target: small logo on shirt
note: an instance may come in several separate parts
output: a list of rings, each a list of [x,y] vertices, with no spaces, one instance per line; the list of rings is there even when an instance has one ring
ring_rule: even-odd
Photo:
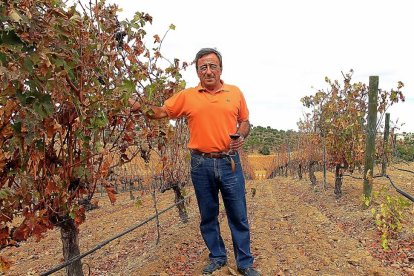
[[[228,98],[226,98],[226,102],[230,102],[230,99]]]

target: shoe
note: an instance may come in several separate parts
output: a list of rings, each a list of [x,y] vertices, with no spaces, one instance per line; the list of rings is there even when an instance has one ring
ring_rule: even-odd
[[[205,266],[203,270],[202,269],[203,274],[211,274],[215,271],[220,269],[221,268],[226,265],[226,262],[211,261],[207,266]]]
[[[260,276],[260,273],[255,270],[254,268],[250,267],[246,268],[243,269],[239,268],[238,267],[238,272],[245,276]]]

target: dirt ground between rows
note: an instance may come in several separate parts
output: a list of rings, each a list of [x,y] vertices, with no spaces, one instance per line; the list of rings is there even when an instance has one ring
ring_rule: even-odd
[[[312,188],[306,179],[300,180],[289,177],[277,177],[273,179],[248,181],[246,185],[248,208],[252,242],[252,251],[255,256],[255,267],[264,275],[414,275],[414,236],[412,232],[414,217],[413,206],[408,210],[404,230],[396,241],[392,241],[390,251],[384,252],[379,245],[379,237],[372,218],[371,210],[362,208],[362,181],[348,177],[344,178],[343,196],[337,200],[333,193],[333,175],[328,173],[328,186],[324,190],[321,185],[321,174],[318,172],[318,185]],[[208,253],[199,232],[199,216],[192,188],[188,186],[188,202],[189,222],[185,224],[178,219],[178,214],[175,208],[160,216],[160,242],[156,244],[157,237],[156,222],[152,221],[124,236],[111,242],[83,259],[85,275],[112,275],[199,275],[208,258]],[[128,193],[118,194],[118,200],[113,206],[105,196],[100,199],[100,208],[87,212],[87,220],[80,228],[80,240],[81,252],[85,252],[102,242],[143,221],[154,214],[153,202],[150,194],[142,194],[142,205],[138,206]],[[21,243],[18,248],[6,248],[0,253],[13,262],[12,268],[4,275],[38,275],[63,262],[59,230],[48,231],[45,238],[38,243],[31,240]],[[238,275],[232,251],[231,239],[224,210],[221,208],[220,218],[223,237],[228,250],[229,264],[213,275]],[[409,193],[414,195],[413,174],[390,168],[389,173],[394,182]],[[172,204],[174,196],[170,190],[158,196],[157,209],[161,210]],[[388,179],[376,178],[374,184],[374,190],[378,190],[382,185],[390,186]],[[414,170],[414,164],[396,165],[400,168]],[[65,275],[62,270],[52,275]],[[137,198],[139,192],[133,192]],[[379,203],[374,202],[373,208]]]

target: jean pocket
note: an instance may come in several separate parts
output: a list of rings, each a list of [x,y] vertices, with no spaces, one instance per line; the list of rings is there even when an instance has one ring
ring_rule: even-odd
[[[204,159],[202,156],[196,155],[192,155],[191,160],[191,170],[192,172],[196,170],[201,167],[202,163],[203,163]]]

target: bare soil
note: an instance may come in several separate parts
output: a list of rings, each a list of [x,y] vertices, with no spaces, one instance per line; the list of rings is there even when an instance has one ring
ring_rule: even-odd
[[[312,187],[306,179],[300,180],[289,177],[277,177],[273,179],[248,181],[246,185],[249,217],[251,227],[252,251],[255,256],[255,267],[264,275],[414,275],[414,236],[412,230],[414,226],[414,208],[408,209],[403,230],[390,244],[390,250],[383,251],[379,242],[380,238],[370,210],[362,207],[362,180],[345,177],[343,187],[343,196],[337,200],[333,192],[333,175],[329,173],[327,189],[322,188],[321,174],[318,172],[318,186]],[[83,259],[85,275],[182,275],[201,275],[201,271],[208,259],[208,254],[198,229],[199,219],[197,205],[192,194],[192,188],[188,186],[188,203],[189,222],[185,224],[178,219],[178,211],[174,208],[160,216],[160,239],[157,245],[157,229],[155,220],[109,243]],[[100,198],[100,207],[87,213],[87,220],[80,228],[80,240],[81,252],[87,251],[106,240],[143,221],[154,214],[154,205],[151,194],[134,191],[135,200],[131,200],[129,193],[119,193],[117,202],[112,206],[106,197]],[[49,232],[39,243],[32,240],[21,243],[19,247],[2,249],[1,254],[14,263],[6,275],[38,275],[63,262],[59,228]],[[213,275],[238,275],[232,251],[231,239],[223,207],[220,218],[223,237],[228,249],[229,263]],[[389,168],[389,173],[394,182],[410,194],[414,194],[414,174]],[[172,204],[175,198],[171,190],[157,195],[157,207],[160,211]],[[377,177],[374,181],[374,191],[379,190],[383,185],[390,187],[389,180]],[[402,164],[396,166],[414,171],[414,163],[407,165]],[[142,205],[137,204],[137,198],[141,195]],[[63,269],[52,275],[64,275]],[[379,202],[374,202],[372,207],[378,207]],[[391,188],[390,193],[396,194]]]

